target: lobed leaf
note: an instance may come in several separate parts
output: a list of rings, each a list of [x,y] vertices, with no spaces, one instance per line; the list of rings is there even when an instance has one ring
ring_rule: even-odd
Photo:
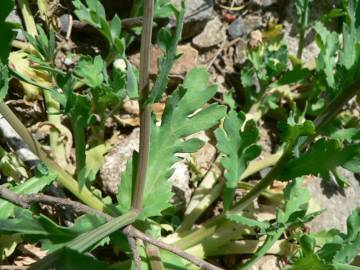
[[[186,137],[199,131],[208,129],[217,124],[221,118],[225,115],[226,107],[214,104],[204,107],[205,104],[215,95],[217,88],[213,86],[208,86],[208,75],[206,70],[202,68],[195,68],[188,73],[183,84],[168,99],[164,113],[162,118],[161,125],[157,125],[154,118],[152,120],[151,129],[149,163],[146,179],[142,218],[160,215],[162,211],[170,206],[170,200],[172,196],[171,185],[168,181],[173,172],[172,166],[180,159],[176,155],[177,153],[194,152],[201,148],[203,144],[198,140],[187,140]],[[123,212],[127,212],[131,206],[131,199],[133,186],[136,176],[136,154],[131,162],[129,162],[126,171],[124,172],[117,197],[119,203],[118,207]]]
[[[329,139],[331,140],[320,139],[306,152],[298,157],[293,159],[289,161],[284,170],[280,178],[283,179],[290,179],[301,176],[306,175],[316,175],[320,174],[324,179],[330,179],[329,171],[336,169],[336,167],[345,165],[356,157],[360,155],[360,145],[358,144],[342,146],[338,141]]]
[[[224,194],[224,206],[225,210],[229,209],[232,203],[233,196],[239,180],[241,176],[247,167],[247,163],[259,156],[261,152],[261,147],[255,144],[258,139],[258,130],[254,121],[253,120],[245,121],[245,115],[242,113],[236,113],[235,111],[231,110],[225,119],[223,128],[218,128],[215,132],[217,143],[217,147],[224,156],[221,159],[221,163],[225,170],[225,178],[226,178]]]
[[[159,74],[158,74],[154,85],[148,97],[147,103],[151,104],[159,100],[166,89],[168,81],[168,77],[170,73],[171,69],[178,57],[177,52],[177,46],[181,39],[182,32],[185,13],[185,1],[182,0],[181,5],[181,10],[179,13],[172,5],[171,8],[176,17],[176,30],[173,36],[168,30],[164,29],[161,30],[158,36],[158,43],[160,47],[164,50],[164,55],[159,61]]]

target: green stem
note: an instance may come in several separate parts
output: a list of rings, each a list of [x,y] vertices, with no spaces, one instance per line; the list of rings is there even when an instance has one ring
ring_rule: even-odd
[[[204,179],[197,190],[195,191],[187,209],[184,214],[183,221],[176,232],[181,233],[188,231],[193,225],[196,221],[206,210],[212,203],[218,199],[222,192],[223,182],[217,182],[219,176],[220,176],[219,170],[215,165],[209,172]],[[252,185],[242,182],[246,178],[260,171],[265,168],[275,165],[278,161],[282,154],[281,150],[276,153],[268,156],[261,160],[252,161],[242,175],[239,180],[239,187],[247,189],[248,186],[254,187]],[[273,196],[270,195],[265,192],[263,192],[265,196],[272,200]]]
[[[74,134],[75,145],[76,167],[76,175],[82,189],[85,184],[85,175],[86,155],[86,146],[85,129],[86,128],[82,127],[82,123],[79,123],[80,119],[79,121],[75,121],[75,123],[72,123],[72,126]]]
[[[48,91],[43,91],[43,92],[47,114],[48,122],[56,128],[51,128],[49,134],[50,146],[52,150],[54,157],[55,161],[61,166],[65,168],[68,166],[66,157],[66,153],[64,144],[60,140],[61,135],[58,129],[61,125],[61,116],[59,113],[60,109],[60,105],[53,99]],[[32,36],[37,36],[38,34],[35,22],[31,12],[28,0],[18,0],[19,5],[25,22],[25,26],[28,33]],[[47,2],[43,0],[38,0],[38,4],[40,12],[44,12],[44,6]]]
[[[66,152],[64,144],[61,141],[60,127],[62,126],[61,119],[60,111],[60,107],[59,103],[54,100],[51,95],[49,91],[44,90],[43,92],[46,106],[47,110],[47,114],[48,122],[56,128],[51,127],[49,134],[50,147],[51,147],[54,159],[61,167],[66,168],[68,167],[68,163],[66,157]]]
[[[143,30],[142,34],[140,58],[140,70],[139,87],[141,91],[139,104],[140,110],[140,136],[139,157],[139,161],[135,186],[135,190],[132,203],[132,209],[139,210],[142,208],[147,170],[149,158],[150,144],[151,109],[149,104],[145,103],[149,93],[149,80],[150,58],[152,31],[152,26],[154,7],[153,0],[145,0]]]
[[[300,28],[299,43],[298,47],[297,58],[301,60],[304,47],[305,43],[305,31],[308,26],[308,22],[309,6],[309,0],[305,0],[304,3],[304,8],[302,11],[301,15]]]
[[[54,161],[47,157],[46,153],[41,149],[41,145],[35,140],[26,128],[16,116],[9,108],[5,103],[0,103],[0,113],[9,123],[29,147],[29,149],[41,159],[47,167],[55,173],[58,177],[58,181],[67,189],[71,192],[78,198],[86,204],[91,207],[100,211],[105,211],[113,216],[119,216],[119,211],[114,207],[104,204],[100,199],[95,196],[85,187],[81,189],[77,181],[74,179],[67,173]]]
[[[264,178],[257,184],[236,204],[234,208],[229,211],[229,212],[233,213],[237,213],[243,210],[268,187],[272,184],[276,177],[282,170],[289,160],[291,158],[293,145],[291,144],[292,145],[288,145],[282,156],[276,164]]]
[[[251,268],[255,263],[269,251],[272,246],[276,243],[283,233],[285,229],[278,229],[274,234],[268,235],[265,241],[262,246],[258,248],[251,258],[245,264],[241,265],[236,269],[240,270],[247,270]]]

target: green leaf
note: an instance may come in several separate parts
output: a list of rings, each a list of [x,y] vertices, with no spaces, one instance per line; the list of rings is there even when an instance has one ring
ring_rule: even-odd
[[[282,134],[283,140],[289,144],[295,145],[299,138],[299,137],[303,136],[307,136],[311,135],[315,133],[315,127],[313,123],[311,121],[303,119],[301,115],[300,119],[296,119],[295,114],[296,113],[291,112],[286,124],[282,122],[279,124],[279,128]]]
[[[121,21],[117,14],[112,18],[111,25],[110,27],[112,39],[115,40],[115,38],[119,37],[121,32]]]
[[[23,183],[12,188],[10,190],[18,194],[30,194],[37,193],[56,179],[56,175],[54,174],[48,174],[50,175],[46,175],[39,177],[34,177],[29,179]],[[2,199],[0,199],[0,219],[5,219],[15,215],[15,210],[20,207],[18,207],[7,201]]]
[[[343,142],[344,141],[351,143],[354,139],[358,139],[360,136],[360,128],[348,128],[346,129],[340,129],[331,134],[330,138],[332,139],[339,140]]]
[[[352,262],[355,257],[359,254],[360,250],[360,208],[356,208],[347,219],[347,234],[345,238],[345,242],[342,244],[341,248],[337,253],[335,257],[335,261],[339,263],[344,263],[348,264]]]
[[[172,166],[180,159],[174,155],[178,153],[191,152],[197,151],[202,145],[198,140],[186,140],[186,137],[202,130],[206,130],[217,124],[219,120],[225,115],[226,107],[214,104],[204,107],[204,106],[215,94],[218,89],[214,86],[208,86],[208,74],[206,70],[201,68],[197,68],[190,71],[187,75],[182,86],[179,87],[168,99],[164,113],[162,118],[161,125],[157,125],[154,118],[152,120],[150,143],[149,165],[146,177],[145,192],[143,206],[142,218],[160,215],[162,211],[170,206],[169,202],[172,196],[171,189],[171,185],[168,181],[173,172]],[[119,192],[117,196],[120,210],[124,212],[128,211],[131,206],[131,199],[128,194],[132,194],[133,182],[136,177],[136,167],[133,162],[129,162],[130,166],[125,171],[119,188]]]
[[[159,73],[155,82],[154,86],[151,91],[148,98],[147,103],[151,104],[159,100],[166,89],[168,81],[168,77],[170,73],[171,69],[178,57],[177,52],[177,46],[181,39],[182,32],[185,13],[185,2],[186,1],[182,0],[181,5],[181,11],[178,13],[174,7],[174,12],[176,16],[176,30],[174,36],[170,37],[170,33],[165,30],[161,31],[158,37],[158,43],[160,47],[164,50],[164,56],[160,58],[159,63]]]
[[[76,75],[82,78],[85,84],[92,88],[96,88],[100,86],[104,80],[103,70],[105,69],[105,63],[102,59],[101,56],[97,55],[93,60],[91,56],[81,56],[81,57],[76,67],[75,72]]]
[[[303,187],[303,179],[298,178],[288,183],[288,184],[284,191],[285,207],[284,212],[281,216],[277,216],[277,222],[282,223],[292,223],[305,216],[308,207],[308,203],[310,199],[310,194],[307,188]]]
[[[33,241],[38,241],[39,240],[43,243],[42,247],[50,252],[52,252],[62,247],[80,235],[96,228],[101,225],[104,224],[105,220],[97,216],[87,214],[82,216],[75,220],[74,225],[70,227],[65,227],[58,225],[46,216],[42,215],[37,216],[32,214],[29,210],[22,210],[16,218],[8,219],[0,219],[0,231],[16,233]]]
[[[11,47],[10,43],[14,37],[14,33],[12,30],[13,26],[9,23],[5,22],[5,20],[9,14],[13,9],[14,5],[14,1],[10,0],[2,0],[1,4],[0,15],[0,41],[1,39],[0,46],[0,65],[6,65],[8,61],[8,57],[10,53]]]
[[[65,109],[65,113],[70,119],[70,120],[74,134],[75,145],[76,155],[76,172],[80,186],[82,187],[85,185],[86,179],[85,175],[86,173],[86,134],[85,136],[86,129],[89,124],[91,117],[91,104],[88,96],[84,96],[70,92],[67,95],[67,103]]]
[[[302,270],[306,269],[317,270],[335,270],[334,266],[325,264],[316,254],[312,253],[306,256],[302,257],[295,262],[293,266],[285,268],[285,270]]]
[[[320,73],[324,73],[326,77],[326,81],[331,88],[335,88],[335,82],[334,71],[336,64],[336,59],[337,53],[339,46],[339,35],[335,32],[329,32],[321,22],[316,22],[314,28],[318,35],[317,38],[317,43],[319,48],[321,52],[316,62],[317,69]]]
[[[289,161],[284,170],[281,176],[282,179],[290,179],[298,177],[305,175],[316,175],[320,174],[324,179],[329,179],[329,171],[334,169],[339,166],[343,166],[347,162],[352,159],[360,153],[360,145],[358,144],[343,146],[336,140],[331,140],[320,139],[306,152],[298,157]]]
[[[104,162],[104,155],[110,150],[111,146],[108,144],[101,144],[94,147],[86,152],[86,171],[85,176],[88,181],[92,181],[95,180],[97,174]]]
[[[133,67],[130,62],[126,59],[127,71],[127,86],[128,94],[130,99],[138,99],[139,97],[139,93],[137,77],[136,76]]]
[[[342,167],[354,173],[360,173],[360,156],[355,156],[354,158],[346,162],[342,165]]]
[[[224,206],[225,210],[229,209],[232,203],[233,196],[239,180],[241,176],[247,167],[248,163],[249,162],[261,154],[261,147],[254,144],[257,142],[259,134],[255,123],[253,120],[245,121],[245,115],[242,113],[236,113],[235,111],[231,110],[225,119],[223,128],[218,128],[215,132],[217,143],[217,147],[224,156],[221,159],[221,163],[226,171],[224,175],[226,179],[224,195]]]
[[[87,22],[100,32],[106,39],[108,43],[111,53],[116,55],[123,56],[124,48],[124,40],[120,37],[121,31],[121,22],[120,18],[116,14],[110,22],[107,21],[106,18],[105,10],[103,6],[100,1],[94,0],[87,0],[85,5],[79,0],[73,0],[72,2],[75,8],[74,12],[77,17],[81,20]]]
[[[311,73],[309,72],[311,71],[305,68],[301,68],[301,66],[295,66],[293,70],[288,71],[283,74],[279,80],[271,84],[270,87],[275,88],[273,87],[278,87],[284,85],[301,82],[309,77]]]

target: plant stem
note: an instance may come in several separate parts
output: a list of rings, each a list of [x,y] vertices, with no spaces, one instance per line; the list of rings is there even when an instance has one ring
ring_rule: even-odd
[[[236,269],[241,270],[247,270],[251,268],[255,263],[269,251],[272,246],[276,243],[283,233],[285,229],[279,229],[273,234],[268,235],[265,241],[256,251],[252,257],[242,265],[241,265]]]
[[[304,47],[305,43],[305,31],[308,26],[308,22],[309,6],[309,0],[305,0],[304,3],[303,10],[301,10],[300,28],[299,43],[298,47],[297,58],[301,60]]]
[[[289,160],[291,158],[293,145],[291,144],[292,145],[288,145],[282,156],[276,164],[264,178],[257,184],[242,198],[240,200],[236,205],[236,206],[228,212],[232,213],[237,213],[241,211],[245,208],[256,198],[269,186],[270,186],[276,177],[282,170]]]
[[[54,157],[55,161],[62,167],[67,168],[68,164],[67,164],[65,147],[64,146],[60,139],[61,133],[55,128],[51,128],[49,134],[50,146],[52,150]],[[60,105],[54,100],[49,92],[43,90],[44,99],[47,112],[47,116],[49,123],[56,127],[61,127],[61,117],[59,113],[60,109]],[[36,24],[32,15],[31,12],[28,0],[18,0],[19,5],[25,22],[25,26],[27,31],[30,35],[34,37],[38,35]],[[41,13],[45,12],[40,4],[39,9]],[[46,3],[46,1],[41,1],[39,0],[38,3],[44,2],[42,4]]]
[[[68,167],[68,163],[66,158],[66,154],[65,147],[60,138],[61,136],[60,132],[56,129],[62,127],[60,111],[60,107],[59,103],[54,100],[51,95],[49,91],[43,90],[44,100],[45,98],[45,103],[47,111],[47,116],[49,123],[53,124],[57,128],[51,128],[49,134],[50,147],[51,147],[53,155],[54,155],[54,159],[61,167],[66,168]]]
[[[81,188],[86,184],[85,174],[86,156],[86,138],[85,134],[86,130],[79,121],[71,121],[72,126],[74,133],[75,146],[76,166],[76,176]]]
[[[159,248],[150,244],[145,243],[145,251],[148,258],[149,258],[149,262],[152,270],[165,270],[165,268],[161,260],[160,252]]]
[[[108,206],[103,203],[100,199],[95,196],[84,186],[81,190],[77,181],[74,179],[67,173],[54,161],[47,157],[46,153],[41,149],[41,145],[35,140],[26,128],[16,116],[9,108],[6,104],[0,102],[0,113],[9,123],[13,128],[20,136],[29,147],[30,150],[39,157],[49,169],[53,171],[58,177],[58,181],[78,198],[86,204],[91,207],[100,211],[105,211],[114,216],[119,216],[119,211],[114,207]]]
[[[222,192],[223,182],[219,182],[217,181],[220,175],[219,170],[215,164],[212,169],[209,171],[200,185],[196,190],[184,214],[183,222],[179,227],[177,231],[179,233],[189,230],[196,221],[216,199],[218,199]],[[266,156],[264,159],[250,162],[247,168],[241,176],[239,180],[239,187],[244,188],[245,183],[241,181],[265,168],[275,165],[278,161],[282,154],[281,150],[276,153],[272,155]]]
[[[141,92],[140,95],[139,105],[140,109],[140,135],[139,158],[135,187],[135,192],[133,196],[132,208],[139,211],[142,207],[148,163],[149,158],[150,142],[151,109],[150,104],[146,104],[145,102],[149,93],[149,79],[150,59],[153,13],[154,5],[153,0],[145,0],[144,9],[144,17],[142,38],[141,42],[140,63],[140,81],[139,86]]]

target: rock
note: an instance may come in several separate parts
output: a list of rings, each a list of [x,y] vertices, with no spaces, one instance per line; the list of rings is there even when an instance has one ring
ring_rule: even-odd
[[[202,140],[205,143],[203,147],[198,151],[189,155],[197,172],[197,176],[201,177],[201,178],[205,176],[205,175],[211,167],[216,158],[216,153],[217,151],[215,147],[210,142],[211,138],[203,131],[191,135],[186,139],[195,138]]]
[[[279,259],[277,256],[271,255],[266,255],[260,258],[258,262],[251,267],[251,270],[280,270],[281,268],[280,264]]]
[[[189,186],[190,176],[189,168],[188,167],[183,160],[179,162],[175,163],[176,164],[172,167],[174,168],[174,172],[172,176],[168,179],[172,182],[173,186],[173,191],[175,195],[173,199],[173,203],[176,205],[180,205],[183,207],[187,205],[190,200],[192,192]]]
[[[246,36],[253,31],[261,27],[262,25],[262,18],[259,16],[253,15],[249,15],[243,18],[239,16],[235,21],[230,24],[228,28],[228,32],[231,38],[234,39],[238,37],[245,36]]]
[[[183,35],[183,39],[188,39],[196,35],[202,31],[206,23],[213,18],[213,4],[214,6],[213,0],[192,0],[187,2],[186,11],[184,21]],[[179,8],[182,0],[171,0],[172,4],[173,2]],[[173,18],[170,23],[170,27],[175,25],[175,21]]]
[[[112,194],[116,194],[121,180],[121,174],[125,171],[127,163],[132,157],[133,151],[139,151],[139,145],[140,129],[136,127],[129,136],[122,135],[111,151],[105,156],[104,163],[100,171],[100,175],[103,187],[105,191]],[[185,205],[190,201],[191,191],[189,185],[190,177],[189,170],[184,161],[179,161],[174,166],[174,172],[169,181],[171,181],[173,185],[173,191],[175,195],[173,199],[174,203]]]
[[[323,229],[327,230],[333,228],[346,232],[346,223],[347,217],[351,214],[352,210],[360,205],[360,183],[350,171],[340,170],[341,173],[350,185],[351,186],[344,189],[339,188],[335,183],[322,181],[318,178],[316,178],[309,183],[308,186],[315,204],[319,205],[321,209],[327,209],[321,215],[317,217],[308,224],[311,231],[319,231]]]
[[[241,38],[236,44],[233,58],[234,63],[242,65],[243,64],[244,64],[247,59],[248,56],[247,55],[248,50],[247,43],[245,38]]]
[[[222,43],[226,35],[226,30],[222,23],[218,17],[215,17],[215,18],[207,23],[203,31],[197,36],[192,40],[193,45],[198,48],[201,49],[207,49]]]
[[[134,150],[138,151],[139,144],[140,128],[135,128],[132,133],[128,136],[121,136],[118,142],[114,148],[105,156],[104,160],[104,164],[100,170],[100,174],[103,187],[105,191],[109,193],[116,194],[121,180],[121,174],[125,171],[127,163],[131,158]]]
[[[253,6],[259,8],[266,8],[271,6],[275,4],[277,4],[278,1],[276,0],[250,0],[249,2],[249,6]]]
[[[170,75],[175,76],[183,76],[191,69],[198,65],[198,56],[199,54],[197,50],[188,45],[179,45],[177,51],[183,55],[178,59],[170,73]],[[151,50],[150,74],[150,75],[154,76],[158,74],[159,70],[158,69],[158,59],[164,54],[158,46],[153,46]],[[138,68],[140,67],[140,53],[130,56],[130,62]]]

